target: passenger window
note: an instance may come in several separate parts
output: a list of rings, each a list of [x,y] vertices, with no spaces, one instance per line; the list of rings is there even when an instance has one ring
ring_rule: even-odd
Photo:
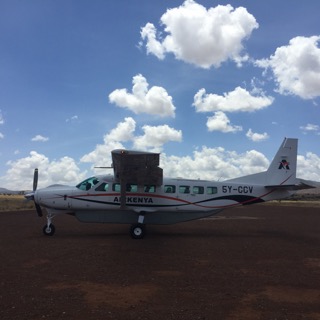
[[[138,188],[136,184],[127,184],[126,187],[126,191],[129,192],[137,192],[138,190]]]
[[[217,187],[207,187],[207,194],[216,194],[217,192]]]
[[[164,188],[165,193],[175,193],[176,191],[176,186],[174,185],[165,185]]]
[[[108,191],[109,186],[108,183],[102,182],[104,183],[102,183],[94,190],[99,191]]]
[[[144,192],[153,193],[157,190],[156,189],[155,185],[145,185],[144,188]]]
[[[204,194],[204,187],[202,186],[194,186],[193,189],[193,193],[196,194]]]
[[[179,193],[182,193],[186,194],[190,193],[190,187],[188,186],[179,186]]]
[[[114,183],[112,187],[112,190],[116,192],[121,192],[121,188],[120,183]]]

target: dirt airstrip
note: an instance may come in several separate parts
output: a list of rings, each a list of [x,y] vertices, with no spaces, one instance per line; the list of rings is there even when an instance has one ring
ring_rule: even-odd
[[[215,218],[168,226],[148,226],[148,233],[144,240],[132,240],[128,233],[129,225],[82,224],[70,216],[55,217],[56,234],[52,237],[42,235],[42,229],[46,219],[37,217],[34,211],[0,212],[0,320],[25,319],[31,320],[50,319],[184,319],[228,319],[275,319],[279,320],[320,319],[320,207],[307,206],[255,205],[225,211]]]

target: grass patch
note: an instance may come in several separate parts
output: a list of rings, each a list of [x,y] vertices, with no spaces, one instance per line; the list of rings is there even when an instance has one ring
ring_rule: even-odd
[[[261,205],[268,206],[286,206],[305,207],[315,207],[319,208],[320,206],[320,202],[319,200],[315,201],[307,200],[275,200],[267,202],[266,202]]]
[[[0,212],[9,211],[30,210],[35,210],[33,201],[26,201],[26,200],[23,195],[0,195]]]

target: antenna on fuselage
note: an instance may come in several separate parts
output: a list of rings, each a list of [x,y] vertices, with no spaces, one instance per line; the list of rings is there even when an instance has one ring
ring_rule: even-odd
[[[97,166],[93,167],[96,169],[113,169],[113,167]]]

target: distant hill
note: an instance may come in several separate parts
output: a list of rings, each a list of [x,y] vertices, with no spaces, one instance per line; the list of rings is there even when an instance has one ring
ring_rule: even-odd
[[[0,194],[5,195],[23,195],[24,193],[24,191],[14,191],[4,188],[0,188]]]

